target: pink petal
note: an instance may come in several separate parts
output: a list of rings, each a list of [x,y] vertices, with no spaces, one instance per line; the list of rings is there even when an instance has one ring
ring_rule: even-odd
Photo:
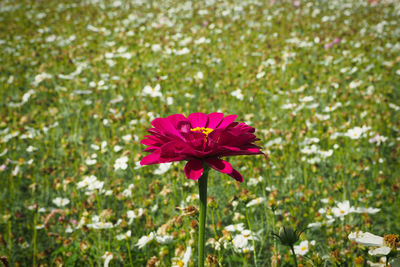
[[[159,151],[156,151],[151,154],[144,157],[140,162],[141,165],[148,165],[160,163],[159,161],[160,153]]]
[[[168,120],[170,120],[174,127],[179,131],[185,132],[189,132],[191,127],[189,120],[181,114],[175,114],[167,117]]]
[[[233,169],[230,163],[226,161],[216,158],[207,158],[209,159],[204,159],[205,162],[209,164],[212,168],[222,173],[223,173],[227,174],[232,173]]]
[[[201,161],[197,159],[193,159],[191,160],[186,163],[184,171],[185,171],[185,174],[188,179],[197,180],[200,178],[203,173],[203,168],[202,161]]]
[[[210,113],[208,116],[208,121],[207,128],[215,129],[220,123],[224,116],[223,113],[219,113],[215,112],[214,113]]]
[[[220,124],[219,124],[217,128],[225,128],[227,127],[236,119],[237,115],[228,115],[228,116],[224,118]]]
[[[183,139],[183,138],[174,126],[168,119],[162,118],[159,118],[155,119],[151,122],[154,127],[158,130],[161,131],[162,134],[168,136],[177,136]]]
[[[241,174],[237,171],[234,168],[232,172],[233,173],[229,173],[227,174],[236,180],[236,181],[243,182],[243,178]]]
[[[192,126],[192,128],[201,127],[205,127],[207,123],[208,119],[208,117],[206,114],[202,113],[193,113],[188,116],[188,120],[189,120]]]

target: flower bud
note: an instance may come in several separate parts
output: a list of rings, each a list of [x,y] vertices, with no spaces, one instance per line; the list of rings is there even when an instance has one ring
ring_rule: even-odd
[[[290,246],[290,247],[294,245],[299,239],[299,234],[293,228],[286,226],[284,226],[280,228],[280,229],[278,237],[283,245]]]

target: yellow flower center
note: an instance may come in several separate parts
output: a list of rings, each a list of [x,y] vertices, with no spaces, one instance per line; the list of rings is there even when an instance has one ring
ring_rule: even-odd
[[[344,210],[340,210],[340,213],[343,214],[346,212]]]
[[[189,129],[192,131],[200,132],[206,135],[206,136],[214,130],[210,128],[201,127],[197,127],[195,128]]]
[[[301,247],[301,250],[304,251],[308,248],[305,247]]]
[[[206,143],[209,134],[214,130],[214,129],[203,127],[198,127],[190,129],[190,131],[199,132],[204,134],[205,136],[204,142],[205,141]]]
[[[399,235],[395,234],[388,234],[384,236],[384,243],[389,247],[393,249],[394,249],[399,246],[400,248],[400,242]]]

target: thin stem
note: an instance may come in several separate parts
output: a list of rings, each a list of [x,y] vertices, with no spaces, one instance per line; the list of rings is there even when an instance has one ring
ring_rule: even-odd
[[[208,168],[209,167],[204,164],[203,170],[203,174],[198,181],[199,188],[200,208],[200,212],[199,219],[200,223],[199,227],[198,250],[198,266],[200,267],[204,267],[205,255],[204,247],[205,235],[206,209],[207,211],[207,192],[208,172]]]
[[[292,246],[290,246],[294,260],[295,264],[296,267],[298,266],[297,259],[297,257],[294,251],[294,247]]]
[[[128,239],[126,239],[126,247],[127,245],[129,259],[130,265],[132,267],[134,266],[132,260],[132,258],[130,248],[130,244]]]
[[[37,246],[37,231],[36,227],[37,221],[37,212],[36,210],[34,215],[33,230],[33,238],[32,242],[33,248],[33,253],[32,266],[36,266],[36,262]]]
[[[252,241],[253,245],[253,250],[254,258],[255,266],[257,266],[257,262],[256,249],[255,244],[253,231],[251,226],[248,214],[248,209],[246,209],[246,217],[249,227],[249,228],[251,232]]]

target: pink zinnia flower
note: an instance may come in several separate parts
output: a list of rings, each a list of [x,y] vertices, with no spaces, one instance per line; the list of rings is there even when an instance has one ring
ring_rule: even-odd
[[[200,113],[192,113],[187,118],[181,114],[176,114],[163,118],[154,119],[151,123],[153,127],[147,131],[150,132],[141,143],[148,146],[144,151],[152,153],[143,158],[139,164],[146,165],[179,161],[188,161],[185,167],[185,174],[188,179],[198,180],[203,173],[203,163],[207,164],[212,168],[222,173],[226,173],[238,181],[242,182],[243,178],[241,174],[232,167],[230,163],[221,159],[224,156],[247,155],[262,154],[259,147],[252,142],[259,140],[254,134],[255,129],[244,123],[233,122],[238,115],[229,115],[225,117],[223,113],[212,113],[208,114]]]

